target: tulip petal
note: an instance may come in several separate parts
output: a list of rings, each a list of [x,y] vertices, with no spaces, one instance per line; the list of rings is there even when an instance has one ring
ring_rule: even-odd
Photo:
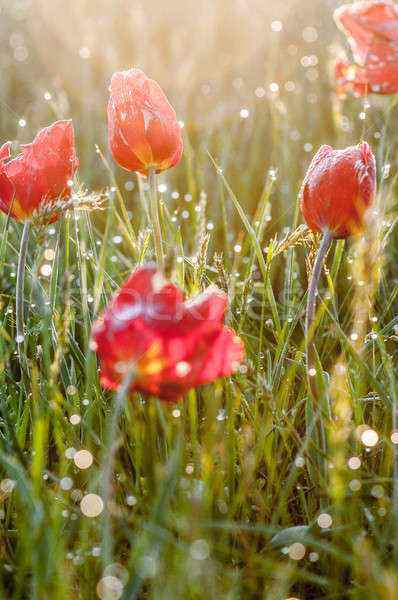
[[[341,7],[335,11],[335,20],[337,24],[346,34],[357,64],[350,65],[347,60],[343,65],[340,60],[336,66],[336,74],[339,79],[338,92],[342,93],[351,87],[356,95],[363,95],[367,93],[390,94],[398,91],[398,8],[395,3],[386,1],[367,2],[363,1]]]
[[[149,167],[155,167],[158,173],[176,164],[181,156],[182,150],[181,134],[174,110],[170,105],[164,93],[156,82],[147,78],[145,74],[138,69],[132,69],[128,71],[114,73],[111,82],[111,93],[108,105],[108,132],[110,149],[115,160],[122,168],[147,174]]]
[[[71,192],[68,182],[72,177],[78,166],[78,162],[74,147],[74,137],[72,121],[59,121],[39,132],[32,143],[21,146],[21,152],[17,157],[3,165],[3,172],[11,184],[15,193],[12,216],[21,221],[32,218],[34,211],[38,211],[43,202],[49,203],[70,198]],[[3,198],[3,203],[0,207],[5,212],[9,201]],[[2,150],[5,158],[9,158],[9,152],[3,145]]]
[[[197,383],[203,384],[211,381],[231,375],[242,361],[244,354],[244,347],[241,338],[237,335],[235,331],[229,328],[224,327],[213,335],[213,339],[209,340],[209,350],[204,361],[200,372],[197,378]]]
[[[11,204],[14,194],[14,187],[12,183],[8,178],[0,163],[0,209],[8,215],[10,208]],[[11,216],[16,217],[14,212],[12,209]]]
[[[243,343],[233,330],[223,327],[222,320],[226,305],[226,295],[213,286],[193,300],[185,302],[183,292],[171,283],[165,281],[154,266],[138,268],[112,300],[93,328],[93,341],[101,362],[101,385],[116,390],[130,364],[136,364],[137,374],[131,389],[158,396],[167,401],[175,401],[190,389],[200,384],[231,374],[243,357]]]
[[[6,160],[10,158],[10,150],[12,143],[11,141],[7,142],[0,147],[0,163],[2,163]]]
[[[322,146],[313,158],[305,176],[301,192],[301,206],[303,214],[308,226],[314,231],[319,232],[332,231],[335,238],[343,238],[360,233],[364,230],[364,218],[366,210],[375,196],[376,184],[376,168],[374,156],[368,144],[364,142],[356,146],[351,146],[341,150],[333,150],[328,146]]]

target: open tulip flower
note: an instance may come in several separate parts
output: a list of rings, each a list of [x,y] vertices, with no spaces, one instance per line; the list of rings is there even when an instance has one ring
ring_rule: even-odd
[[[309,167],[304,179],[301,192],[301,208],[307,224],[313,231],[323,233],[330,230],[334,238],[340,239],[363,232],[365,214],[375,194],[376,184],[376,167],[374,155],[366,141],[355,146],[351,146],[341,150],[333,150],[329,145],[323,145],[315,155]]]
[[[99,320],[93,325],[92,346],[99,355],[101,366],[101,383],[104,387],[117,390],[130,368],[135,368],[131,389],[156,396],[170,402],[176,401],[192,388],[228,375],[234,372],[243,358],[243,342],[233,330],[222,325],[226,304],[225,294],[215,287],[211,287],[192,300],[186,302],[183,292],[166,280],[154,266],[147,266],[136,269],[131,276],[110,303]]]
[[[21,153],[15,158],[10,161],[10,150],[11,142],[7,142],[0,149],[0,209],[8,214],[12,204],[11,215],[15,220],[24,222],[31,220],[38,215],[44,206],[48,211],[52,204],[66,202],[71,196],[71,189],[70,182],[78,167],[78,161],[75,150],[73,125],[71,120],[56,122],[40,131],[32,143],[21,146]],[[48,221],[54,221],[58,218],[55,212]]]
[[[343,93],[351,87],[356,95],[363,95],[367,93],[390,94],[398,91],[398,6],[392,1],[362,1],[343,6],[337,9],[334,16],[337,24],[347,35],[354,56],[355,64],[351,64],[345,56],[337,60],[335,67],[336,75],[339,79],[338,92]]]
[[[108,107],[108,131],[110,148],[115,161],[126,170],[139,172],[147,176],[149,167],[154,167],[158,173],[172,167],[180,160],[182,152],[182,141],[180,127],[174,110],[169,103],[163,91],[155,81],[147,77],[141,70],[134,68],[128,71],[114,73],[111,82],[111,92]]]

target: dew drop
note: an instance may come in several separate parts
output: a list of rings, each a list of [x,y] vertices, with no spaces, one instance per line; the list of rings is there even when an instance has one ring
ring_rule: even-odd
[[[102,498],[96,494],[90,494],[83,496],[80,503],[80,508],[83,514],[88,517],[93,518],[97,517],[102,512],[104,508],[104,504]]]

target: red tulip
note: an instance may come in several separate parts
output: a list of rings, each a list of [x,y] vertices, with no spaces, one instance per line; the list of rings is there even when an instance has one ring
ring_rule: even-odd
[[[317,232],[331,231],[334,238],[340,239],[363,232],[365,212],[374,198],[376,187],[376,168],[375,159],[370,147],[365,141],[358,145],[348,147],[343,150],[333,150],[330,146],[324,145],[318,150],[311,163],[305,176],[301,192],[301,208],[305,219],[310,229]]]
[[[341,53],[335,61],[335,74],[338,80],[336,91],[338,95],[345,95],[348,89],[351,88],[355,96],[364,96],[373,91],[365,68],[350,63],[344,53]]]
[[[339,79],[338,91],[343,92],[351,86],[356,95],[364,95],[368,93],[389,94],[398,91],[398,7],[394,2],[384,1],[362,1],[343,6],[335,11],[335,20],[337,24],[346,34],[352,49],[356,64],[350,64],[345,57],[335,63],[336,75]]]
[[[116,391],[131,365],[135,366],[136,371],[131,390],[154,395],[169,402],[177,401],[191,388],[232,374],[243,358],[243,343],[233,330],[222,325],[226,304],[226,297],[217,287],[211,287],[191,301],[185,301],[183,292],[171,283],[166,282],[154,266],[138,267],[106,308],[101,318],[94,325],[92,346],[98,354],[101,362],[101,385]]]
[[[156,167],[156,172],[161,172],[173,166],[180,160],[182,152],[182,143],[180,127],[174,110],[169,103],[165,95],[157,83],[149,78],[139,69],[132,69],[128,71],[114,73],[111,82],[111,93],[108,106],[108,131],[110,148],[115,160],[120,166],[129,171],[137,171],[146,175],[149,167]]]
[[[50,126],[41,130],[31,144],[21,145],[21,153],[15,158],[9,161],[11,141],[0,147],[0,209],[8,214],[12,203],[11,216],[19,221],[31,220],[42,206],[69,200],[71,195],[70,181],[78,167],[78,160],[76,156],[74,145],[74,133],[72,120],[55,122]],[[58,218],[56,213],[51,218],[52,223]]]

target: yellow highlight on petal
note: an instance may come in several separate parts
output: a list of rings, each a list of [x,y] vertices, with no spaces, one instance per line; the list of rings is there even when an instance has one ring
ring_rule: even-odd
[[[137,369],[139,377],[144,377],[148,375],[153,375],[163,370],[167,364],[167,361],[161,356],[161,352],[162,346],[160,340],[155,340],[153,344],[150,347],[143,355],[140,359],[137,364]]]

